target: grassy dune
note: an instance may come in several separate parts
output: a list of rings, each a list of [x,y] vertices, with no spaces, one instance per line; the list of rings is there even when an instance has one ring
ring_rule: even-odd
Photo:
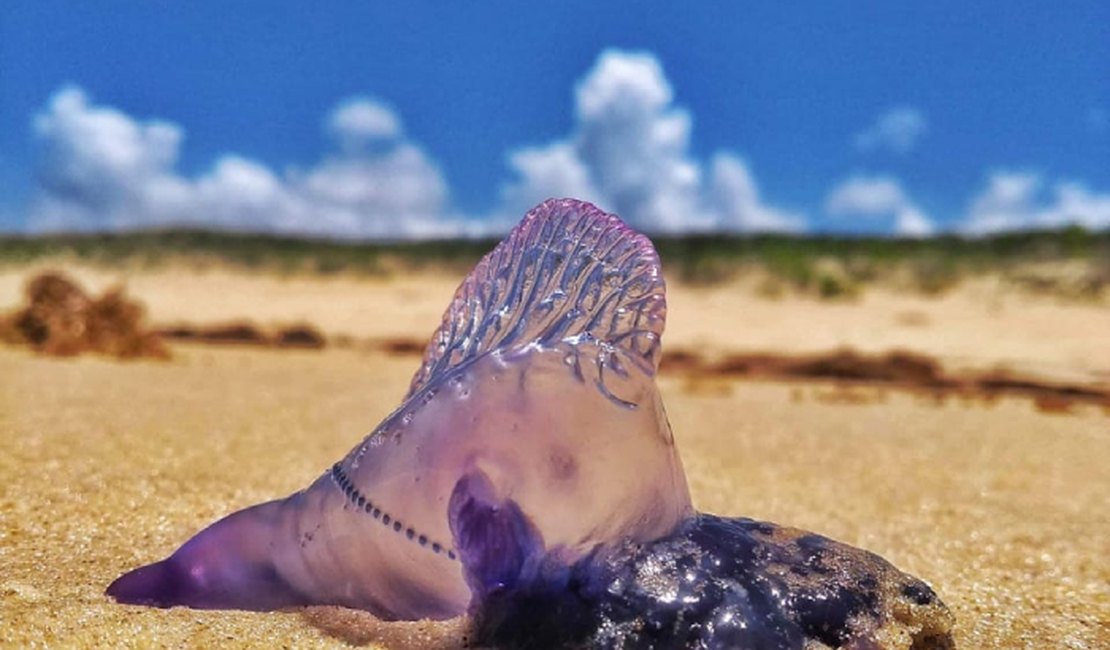
[[[973,239],[950,236],[920,239],[780,235],[653,237],[670,277],[696,283],[712,283],[754,273],[760,276],[759,292],[773,297],[788,291],[799,291],[829,298],[849,297],[871,284],[887,284],[928,294],[945,292],[967,277],[994,273],[1025,289],[1083,299],[1101,299],[1110,285],[1110,231],[1097,233],[1075,227],[1062,230],[1013,233]],[[0,265],[20,265],[48,258],[66,258],[93,264],[155,266],[169,262],[222,263],[234,267],[284,273],[336,274],[343,273],[380,275],[399,270],[425,269],[463,272],[496,244],[496,240],[471,240],[371,243],[190,230],[168,230],[109,234],[68,234],[26,237],[0,237]]]

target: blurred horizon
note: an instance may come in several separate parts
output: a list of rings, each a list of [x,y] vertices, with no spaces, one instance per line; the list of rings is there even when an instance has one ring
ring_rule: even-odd
[[[661,2],[632,12],[614,2],[522,8],[501,1],[463,6],[432,2],[392,8],[331,1],[309,10],[285,3],[270,4],[265,15],[243,6],[116,3],[111,10],[52,2],[0,7],[0,233],[108,232],[178,228],[374,241],[498,237],[543,198],[567,196],[588,200],[656,236],[768,232],[844,236],[977,235],[1079,226],[1096,232],[1110,228],[1110,42],[1099,33],[1110,21],[1110,7],[1094,1],[1051,7],[1031,2],[890,7],[880,3],[812,5],[808,9],[748,6],[678,8]]]

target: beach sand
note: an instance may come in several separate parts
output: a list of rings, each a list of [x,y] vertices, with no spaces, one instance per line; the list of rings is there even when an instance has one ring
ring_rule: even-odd
[[[107,584],[125,570],[166,556],[198,529],[235,509],[300,490],[349,450],[397,405],[419,360],[362,346],[310,351],[174,345],[171,361],[120,362],[98,357],[44,358],[22,348],[0,348],[0,647],[346,647],[354,645],[449,647],[458,646],[464,622],[381,624],[368,615],[328,607],[280,613],[206,612],[125,607],[102,596]],[[1105,409],[1087,405],[1065,414],[1039,412],[1027,398],[1005,398],[991,402],[934,399],[902,391],[867,388],[868,400],[842,400],[830,384],[762,382],[666,375],[659,380],[697,507],[708,512],[758,518],[807,529],[868,549],[931,583],[956,616],[956,640],[960,648],[1110,648],[1109,465],[1110,419]],[[708,350],[824,350],[843,345],[877,351],[901,347],[932,354],[952,367],[1011,367],[1101,384],[1110,378],[1109,316],[1104,307],[1054,304],[972,287],[939,300],[876,294],[854,304],[830,305],[796,298],[769,302],[728,286],[709,289],[673,287],[666,344]],[[271,278],[220,271],[191,277],[162,270],[129,274],[129,291],[148,305],[155,322],[214,322],[247,317],[259,323],[311,322],[331,336],[424,338],[436,324],[458,278],[356,279]],[[27,269],[0,272],[0,309],[14,307]],[[110,272],[76,267],[77,276],[97,290],[119,278]]]
[[[966,282],[960,289],[937,298],[874,289],[852,302],[831,302],[804,298],[760,299],[750,284],[734,283],[702,287],[669,283],[666,350],[686,349],[712,355],[733,351],[791,353],[825,352],[845,346],[863,352],[882,352],[902,348],[934,357],[952,370],[1001,368],[1050,380],[1110,384],[1110,305],[1057,301],[1006,290],[997,279],[988,277]],[[94,293],[119,283],[145,304],[154,324],[219,323],[245,319],[264,326],[308,322],[328,335],[361,339],[408,339],[423,343],[436,327],[462,276],[419,273],[387,277],[290,275],[284,277],[226,269],[216,265],[203,268],[169,266],[146,269],[109,269],[69,263],[43,262],[30,267],[0,268],[0,310],[20,303],[26,278],[43,269],[61,268]]]

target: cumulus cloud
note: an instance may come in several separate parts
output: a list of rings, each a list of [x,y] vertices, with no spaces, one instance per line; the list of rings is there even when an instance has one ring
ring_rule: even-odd
[[[573,196],[596,203],[649,233],[805,230],[806,216],[774,205],[763,196],[748,161],[735,153],[721,150],[700,161],[691,153],[692,114],[675,102],[674,91],[658,60],[652,54],[611,50],[603,52],[574,88],[574,124],[570,133],[554,142],[518,148],[507,156],[513,179],[503,186],[499,207],[481,218],[465,218],[453,211],[447,183],[435,162],[407,136],[400,116],[385,103],[362,95],[341,101],[321,120],[329,150],[313,165],[276,170],[259,161],[230,153],[218,157],[200,174],[185,174],[177,169],[186,134],[181,126],[161,119],[139,119],[114,108],[95,104],[79,87],[61,87],[32,120],[41,156],[36,173],[37,192],[26,222],[35,230],[101,230],[181,225],[347,237],[408,238],[503,234],[528,208],[549,197]],[[1092,229],[1110,228],[1110,196],[1074,179],[1050,181],[1033,172],[995,171],[951,228],[970,234],[1079,224]],[[825,213],[907,236],[926,236],[936,231],[933,221],[909,196],[898,179],[885,175],[854,175],[832,189],[825,199]],[[925,115],[915,107],[903,106],[886,111],[853,139],[861,151],[911,152],[928,130]],[[1110,132],[1104,106],[1088,109],[1087,125],[1095,135]]]
[[[762,201],[757,185],[746,162],[730,153],[717,153],[713,159],[711,177],[711,196],[710,203],[716,211],[717,224],[727,230],[744,231],[799,231],[805,228],[804,218],[798,214],[784,211],[770,206]]]
[[[592,200],[604,208],[617,213],[637,227],[652,232],[678,232],[718,230],[797,230],[803,225],[802,217],[764,204],[748,166],[741,158],[727,152],[715,155],[708,176],[702,164],[690,156],[689,147],[692,122],[689,112],[674,105],[674,93],[657,59],[650,54],[610,50],[603,52],[595,65],[577,85],[575,96],[575,126],[572,134],[554,143],[517,150],[508,159],[517,179],[505,187],[503,213],[510,214],[551,196],[574,196]]]
[[[1090,229],[1104,229],[1110,227],[1110,193],[1098,193],[1077,181],[1060,181],[1049,188],[1040,174],[1027,171],[996,171],[989,176],[985,187],[971,202],[961,229],[970,234],[986,234],[1009,230],[1048,228],[1069,225],[1080,225]]]
[[[374,142],[389,141],[401,137],[402,129],[400,119],[391,109],[372,99],[365,97],[354,97],[341,102],[331,113],[326,122],[326,127],[339,142],[347,149],[360,149]]]
[[[826,199],[825,208],[830,215],[839,216],[877,217],[890,219],[893,231],[901,236],[920,237],[931,235],[935,230],[932,220],[908,196],[897,179],[887,176],[857,176],[849,178],[833,189]]]
[[[580,158],[572,144],[565,142],[559,142],[543,147],[533,147],[520,149],[510,154],[509,165],[523,180],[505,188],[501,219],[510,220],[544,199],[554,197],[573,197],[599,204],[603,203],[603,197],[593,184],[588,167]]]
[[[389,106],[361,95],[341,101],[322,121],[332,150],[312,166],[276,170],[259,161],[231,153],[218,157],[205,172],[188,176],[177,169],[186,133],[180,126],[164,120],[138,119],[112,107],[95,104],[79,87],[60,88],[33,120],[42,155],[37,173],[38,193],[28,221],[36,230],[103,230],[181,225],[335,236],[395,238],[496,234],[508,229],[528,208],[549,197],[570,196],[592,201],[650,232],[803,230],[805,217],[766,203],[746,160],[731,152],[717,152],[705,163],[690,155],[691,115],[674,103],[674,92],[657,59],[649,54],[606,50],[575,88],[575,128],[567,137],[548,144],[517,149],[508,158],[515,179],[503,187],[501,206],[484,219],[465,219],[451,212],[449,189],[438,167],[404,132],[402,120]]]
[[[90,209],[106,208],[135,194],[135,187],[157,182],[176,161],[183,134],[177,125],[160,121],[136,122],[117,110],[90,107],[83,92],[75,88],[67,88],[58,92],[51,101],[47,111],[35,117],[34,131],[43,144],[43,162],[39,176],[42,187],[58,199],[81,201]]]
[[[258,162],[232,154],[221,156],[209,171],[191,178],[176,171],[184,133],[180,126],[160,120],[138,120],[114,108],[94,105],[80,88],[68,87],[59,90],[33,121],[44,154],[37,173],[39,192],[30,220],[33,228],[48,230],[88,230],[180,225],[191,225],[337,236],[408,237],[446,236],[458,233],[464,224],[446,213],[448,190],[439,170],[416,145],[404,139],[399,118],[386,107],[364,97],[341,102],[325,122],[340,149],[308,169],[293,168],[279,173]]]
[[[887,150],[897,154],[906,154],[913,150],[920,139],[927,132],[927,122],[923,113],[918,109],[906,106],[892,108],[880,115],[873,124],[855,135],[854,142],[857,149],[865,151]]]

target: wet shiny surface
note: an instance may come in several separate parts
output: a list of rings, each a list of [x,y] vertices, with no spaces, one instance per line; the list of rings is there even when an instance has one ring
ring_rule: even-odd
[[[915,650],[939,650],[953,647],[949,633],[952,617],[928,585],[901,572],[876,555],[807,532],[758,521],[699,515],[671,536],[646,544],[632,544],[601,550],[594,556],[569,567],[555,560],[523,571],[519,581],[487,595],[476,614],[477,642],[501,647],[700,648],[754,648],[788,650],[807,648],[911,648]]]

